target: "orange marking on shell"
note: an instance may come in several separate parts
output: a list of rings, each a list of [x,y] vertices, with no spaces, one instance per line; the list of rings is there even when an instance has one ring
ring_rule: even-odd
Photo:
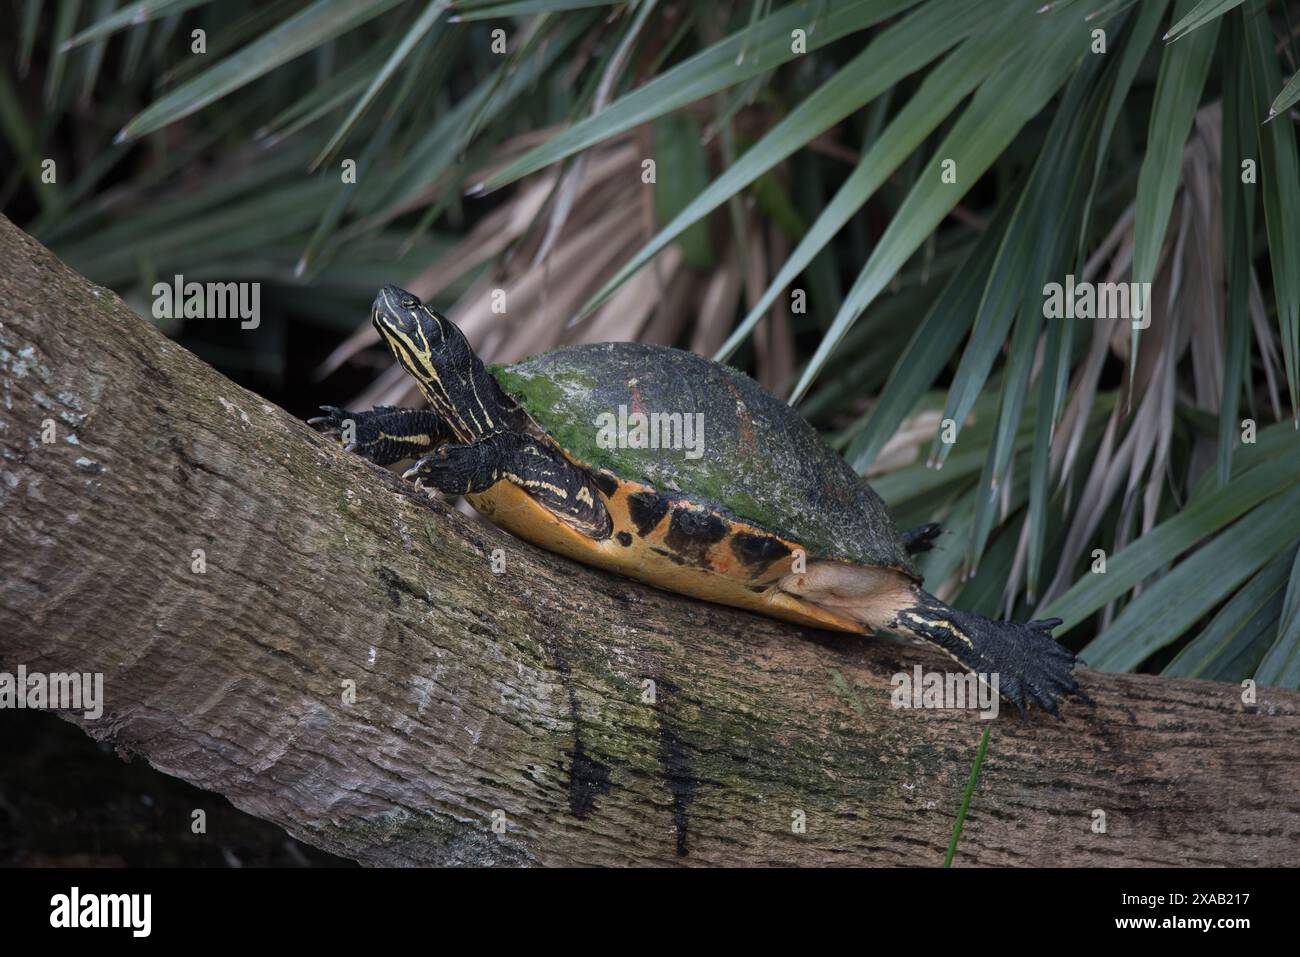
[[[706,567],[677,563],[654,549],[672,552],[665,540],[671,524],[671,508],[646,536],[636,535],[627,504],[629,494],[655,491],[649,486],[621,479],[612,497],[600,494],[610,512],[615,531],[631,531],[632,544],[620,545],[615,534],[596,542],[570,526],[511,482],[499,482],[485,492],[466,496],[472,505],[493,523],[534,544],[583,563],[604,568],[667,590],[805,625],[863,634],[863,627],[843,616],[780,590],[775,583],[790,572],[793,555],[774,561],[761,575],[750,577],[730,548],[730,533],[706,552]],[[731,533],[744,532],[781,539],[766,530],[730,518]],[[755,585],[771,586],[759,592],[752,591]],[[793,552],[797,545],[781,540]]]

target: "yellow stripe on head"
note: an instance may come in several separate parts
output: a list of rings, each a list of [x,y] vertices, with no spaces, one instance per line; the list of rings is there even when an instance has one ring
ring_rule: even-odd
[[[404,370],[414,378],[423,394],[457,439],[466,442],[509,426],[502,418],[509,419],[508,408],[503,406],[499,391],[459,329],[447,319],[409,293],[394,286],[384,286],[376,297],[372,310],[372,322]]]

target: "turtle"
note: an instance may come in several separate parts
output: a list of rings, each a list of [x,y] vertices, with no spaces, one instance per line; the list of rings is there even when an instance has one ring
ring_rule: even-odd
[[[866,635],[882,630],[928,641],[979,676],[998,675],[998,692],[1024,715],[1029,704],[1060,717],[1058,702],[1065,694],[1082,695],[1074,678],[1075,655],[1051,636],[1060,620],[996,621],[951,607],[925,590],[912,558],[934,545],[940,527],[932,523],[901,533],[881,498],[796,410],[737,369],[676,348],[636,342],[608,342],[563,346],[510,365],[485,366],[455,323],[396,285],[381,288],[370,311],[374,327],[427,400],[428,409],[377,408],[362,413],[331,405],[309,423],[381,467],[414,458],[403,477],[424,489],[464,497],[482,516],[511,533],[552,552],[671,591],[812,627]]]

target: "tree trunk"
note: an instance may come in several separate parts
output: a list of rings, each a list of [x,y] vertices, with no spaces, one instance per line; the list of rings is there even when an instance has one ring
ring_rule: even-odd
[[[459,514],[343,450],[277,408],[223,378],[0,217],[0,501],[0,671],[102,672],[106,710],[98,721],[69,714],[90,734],[279,825],[306,842],[368,864],[936,864],[942,861],[984,723],[969,712],[892,710],[890,677],[917,664],[945,669],[947,660],[914,645],[813,632],[668,594],[552,556]],[[1235,685],[1082,672],[1091,704],[1068,700],[1060,723],[1041,713],[997,720],[956,859],[958,864],[1293,864],[1300,830],[1300,694],[1261,689],[1258,705],[1244,705]]]

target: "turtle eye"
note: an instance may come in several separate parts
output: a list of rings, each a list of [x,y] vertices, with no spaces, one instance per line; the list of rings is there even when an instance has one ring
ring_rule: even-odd
[[[413,309],[419,307],[419,301],[413,297],[408,296],[401,299],[401,307],[409,309]]]

